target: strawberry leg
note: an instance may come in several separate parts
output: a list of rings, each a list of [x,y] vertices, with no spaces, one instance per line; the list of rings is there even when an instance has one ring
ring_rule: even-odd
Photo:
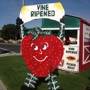
[[[57,76],[53,74],[49,74],[45,79],[46,82],[48,80],[47,86],[48,84],[49,88],[47,89],[52,90],[59,90],[59,86],[55,85],[57,84],[57,80],[56,82],[55,79]]]
[[[34,88],[35,88],[35,85],[34,85],[38,79],[35,75],[31,73],[27,73],[28,77],[27,79],[26,77],[26,82],[24,83],[27,87]]]

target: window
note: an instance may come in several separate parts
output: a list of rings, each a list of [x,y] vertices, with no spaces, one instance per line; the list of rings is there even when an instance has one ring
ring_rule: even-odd
[[[77,35],[77,30],[65,30],[64,43],[64,45],[70,45],[68,44],[76,45],[77,43],[77,37],[78,33]]]

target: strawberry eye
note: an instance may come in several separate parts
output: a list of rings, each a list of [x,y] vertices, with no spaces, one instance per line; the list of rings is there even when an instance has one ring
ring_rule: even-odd
[[[42,47],[43,50],[46,50],[47,48],[46,44],[45,46],[44,44]]]
[[[34,50],[38,50],[38,46],[34,46]]]

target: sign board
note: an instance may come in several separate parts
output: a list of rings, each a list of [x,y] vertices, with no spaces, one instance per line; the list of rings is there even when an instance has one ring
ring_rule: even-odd
[[[61,68],[61,66],[58,66],[59,69],[70,71],[74,71],[77,72],[79,67],[78,64],[79,66],[79,62],[78,49],[80,47],[76,47],[70,46],[72,47],[68,46],[64,46],[64,53],[63,58],[64,62]]]
[[[55,2],[57,3],[51,3],[43,4],[33,5],[23,6],[21,9],[20,14],[20,18],[24,21],[22,22],[26,23],[32,20],[42,18],[46,18],[54,20],[60,22],[60,18],[61,20],[62,18],[65,14],[64,8],[63,7],[61,3],[59,2]]]
[[[84,42],[90,42],[90,26],[89,26],[85,24],[83,24],[84,36]]]

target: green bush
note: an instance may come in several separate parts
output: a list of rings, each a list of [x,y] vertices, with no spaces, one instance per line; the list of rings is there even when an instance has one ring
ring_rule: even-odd
[[[5,40],[14,39],[12,40],[19,39],[20,39],[20,30],[13,24],[6,24],[8,25],[4,25],[1,31],[2,35],[1,33],[1,37]]]

